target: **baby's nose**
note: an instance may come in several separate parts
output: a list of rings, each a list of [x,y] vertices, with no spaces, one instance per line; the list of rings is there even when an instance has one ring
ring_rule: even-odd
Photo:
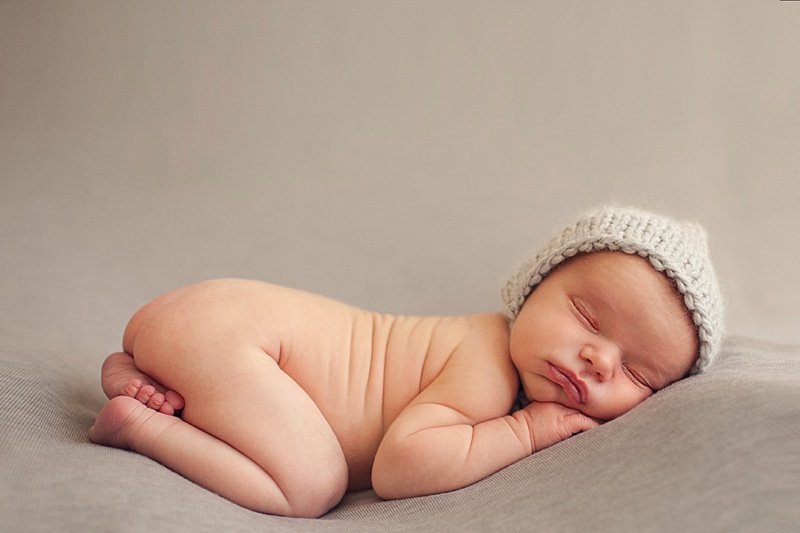
[[[617,350],[609,343],[598,344],[588,344],[581,350],[581,357],[584,361],[588,372],[597,376],[600,381],[606,381],[612,377],[616,363],[618,358],[616,354]]]

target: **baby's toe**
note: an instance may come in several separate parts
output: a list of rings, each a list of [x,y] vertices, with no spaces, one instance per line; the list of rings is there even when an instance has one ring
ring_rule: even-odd
[[[140,391],[143,385],[142,381],[138,379],[132,379],[127,383],[123,389],[123,395],[128,396],[132,398],[136,398]]]
[[[155,392],[146,403],[147,407],[154,410],[158,411],[164,404],[165,399],[163,394],[159,393],[160,392]]]
[[[143,404],[147,405],[147,404],[156,392],[155,388],[151,385],[143,385],[139,390],[134,398]]]
[[[182,410],[185,406],[185,402],[182,396],[176,392],[172,390],[165,391],[165,396],[166,402],[170,404],[174,410]]]

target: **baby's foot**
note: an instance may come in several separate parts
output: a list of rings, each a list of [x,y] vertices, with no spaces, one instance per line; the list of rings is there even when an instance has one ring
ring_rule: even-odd
[[[183,397],[173,390],[168,389],[142,372],[136,367],[133,357],[126,353],[120,352],[110,355],[105,361],[102,371],[102,382],[103,390],[110,399],[120,396],[126,396],[136,399],[151,409],[167,414],[172,415],[183,408],[185,404]]]
[[[173,417],[162,417],[155,411],[133,398],[125,396],[118,396],[110,400],[100,412],[94,424],[89,430],[89,437],[92,442],[123,449],[136,450],[137,438],[140,444],[147,442],[142,440],[158,433],[159,427],[171,421],[180,423],[180,420]]]
[[[179,394],[174,391],[170,390],[159,391],[155,386],[148,383],[143,383],[141,379],[135,378],[130,381],[123,389],[122,395],[133,398],[149,408],[168,415],[173,415],[184,407],[185,403],[183,398]]]

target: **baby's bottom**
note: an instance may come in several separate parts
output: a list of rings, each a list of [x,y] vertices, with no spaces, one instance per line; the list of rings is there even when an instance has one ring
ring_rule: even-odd
[[[333,431],[314,402],[277,364],[275,360],[257,347],[244,344],[228,346],[224,356],[206,349],[207,343],[200,339],[187,349],[177,350],[163,339],[136,339],[136,354],[120,353],[110,355],[103,367],[103,387],[110,400],[100,413],[88,436],[94,442],[141,453],[230,500],[255,511],[291,516],[321,516],[340,500],[347,488],[348,472],[343,452]],[[126,342],[126,351],[132,351],[133,342]],[[182,409],[180,417],[168,414]]]

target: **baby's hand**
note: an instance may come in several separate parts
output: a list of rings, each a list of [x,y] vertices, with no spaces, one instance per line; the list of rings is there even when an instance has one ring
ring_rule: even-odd
[[[599,425],[596,421],[575,409],[569,408],[557,403],[549,402],[533,402],[515,414],[524,417],[527,422],[531,439],[532,453],[543,449],[564,440],[577,433],[591,429]]]

